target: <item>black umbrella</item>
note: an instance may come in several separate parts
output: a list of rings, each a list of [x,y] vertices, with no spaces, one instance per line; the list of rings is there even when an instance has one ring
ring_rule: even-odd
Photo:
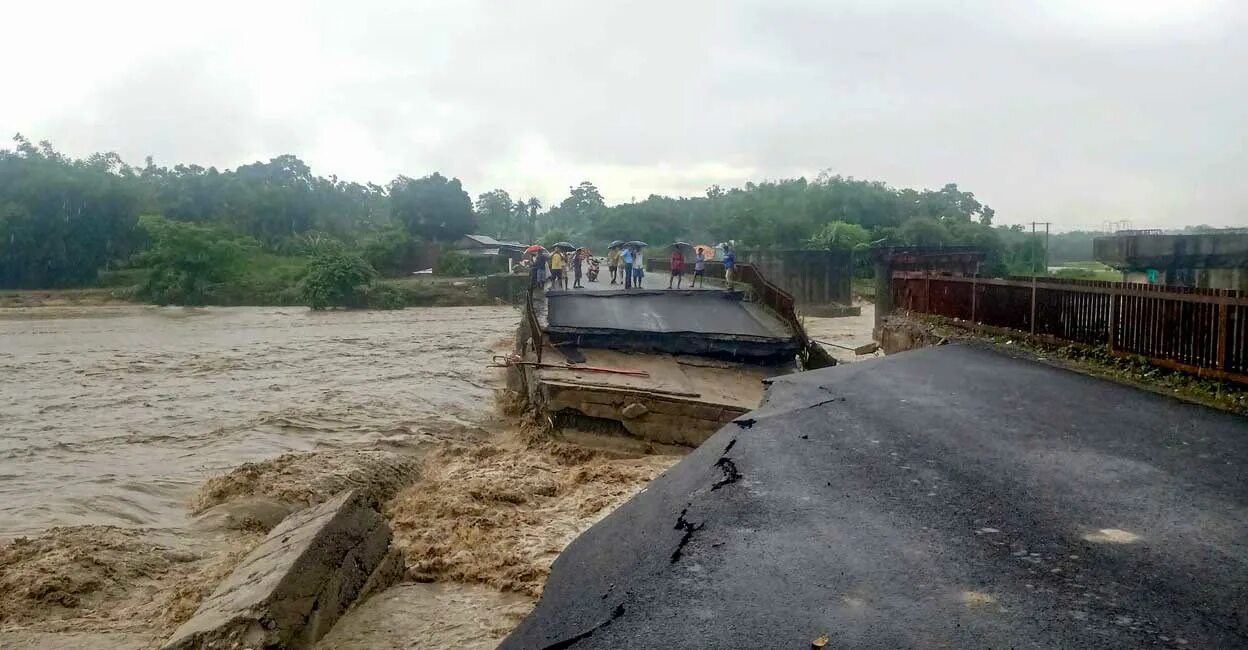
[[[612,249],[621,247],[625,245],[625,242],[618,240],[613,240],[607,249]]]
[[[553,248],[562,248],[570,250],[575,250],[575,247],[572,243],[566,242],[558,242],[553,245]]]
[[[693,247],[692,245],[686,242],[681,241],[677,241],[672,244],[672,248],[681,248],[692,249]]]
[[[636,240],[630,241],[625,245],[639,247],[645,247],[649,245],[644,242]]]

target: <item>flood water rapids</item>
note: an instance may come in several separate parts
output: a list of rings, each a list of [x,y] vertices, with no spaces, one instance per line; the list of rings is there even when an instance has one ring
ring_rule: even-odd
[[[204,480],[241,464],[287,453],[347,447],[419,444],[477,426],[492,412],[497,376],[486,368],[494,353],[508,346],[520,315],[511,307],[424,308],[395,311],[312,312],[302,308],[166,308],[139,306],[51,307],[0,310],[0,540],[56,526],[95,524],[176,530],[188,525],[187,502]]]

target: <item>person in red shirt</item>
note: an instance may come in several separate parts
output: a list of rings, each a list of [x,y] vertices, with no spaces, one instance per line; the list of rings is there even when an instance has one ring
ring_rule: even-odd
[[[676,288],[680,289],[683,279],[683,270],[685,261],[683,253],[680,246],[675,246],[672,253],[670,261],[670,268],[669,289],[673,288],[673,279],[676,284]]]

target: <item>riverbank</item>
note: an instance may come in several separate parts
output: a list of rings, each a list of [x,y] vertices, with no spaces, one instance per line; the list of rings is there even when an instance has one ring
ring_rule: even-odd
[[[376,285],[383,287],[398,300],[403,307],[441,307],[497,305],[500,301],[487,293],[485,278],[469,277],[464,278],[424,275],[377,280]],[[22,290],[0,291],[0,308],[16,308],[147,304],[139,295],[137,285],[121,285],[95,288]],[[305,305],[297,289],[297,281],[275,284],[249,282],[225,287],[209,296],[208,306],[225,307],[296,307]]]
[[[323,643],[335,648],[384,647],[389,633],[399,648],[424,638],[428,647],[490,647],[532,608],[552,561],[565,544],[677,460],[621,439],[549,436],[493,406],[504,378],[488,366],[493,355],[509,352],[519,314],[508,306],[316,313],[302,308],[174,308],[113,304],[102,306],[34,307],[0,311],[2,394],[20,397],[0,404],[0,593],[0,647],[156,648],[278,520],[295,509],[320,502],[344,487],[360,487],[380,500],[408,566],[405,583],[366,603]],[[445,611],[446,619],[405,621],[399,611]]]

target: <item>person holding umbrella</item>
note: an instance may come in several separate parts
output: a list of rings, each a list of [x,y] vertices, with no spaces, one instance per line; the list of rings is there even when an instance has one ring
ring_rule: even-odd
[[[708,257],[708,252],[711,252],[709,248],[700,244],[695,249],[695,256],[694,273],[691,282],[691,286],[698,286],[699,284],[704,287],[706,261]]]
[[[590,252],[588,248],[582,247],[576,250],[572,259],[574,283],[572,288],[583,288],[582,281],[582,264],[588,259]]]
[[[632,270],[635,259],[634,250],[631,245],[624,245],[620,258],[623,264],[623,270],[624,276],[623,281],[625,290],[632,288]]]
[[[633,286],[637,288],[642,288],[644,275],[644,263],[642,250],[647,244],[640,241],[633,241],[628,244],[633,247],[634,251],[632,264]]]
[[[546,279],[546,269],[548,262],[548,258],[545,249],[539,245],[532,245],[525,250],[525,256],[532,256],[533,260],[531,280],[534,287],[540,287],[544,286]]]
[[[621,262],[621,248],[625,244],[621,241],[617,240],[611,243],[608,250],[607,259],[608,266],[611,278],[610,284],[617,284],[617,278],[618,268]]]
[[[674,288],[680,289],[682,285],[685,260],[683,249],[689,245],[683,242],[677,242],[672,245],[672,252],[670,260],[670,266],[669,289],[673,289],[673,280],[677,286]]]
[[[566,278],[564,274],[566,266],[566,259],[564,250],[556,244],[550,258],[550,269],[551,289],[553,290],[561,287],[566,289]]]

